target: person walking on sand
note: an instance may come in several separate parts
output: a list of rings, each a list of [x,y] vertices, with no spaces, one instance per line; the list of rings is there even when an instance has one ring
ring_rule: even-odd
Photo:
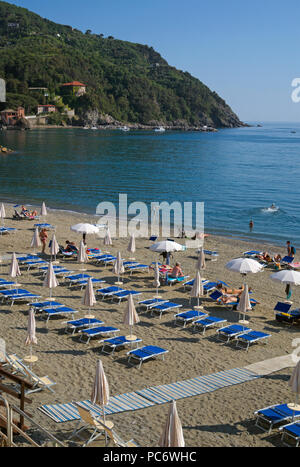
[[[42,253],[45,253],[46,244],[48,236],[47,232],[45,228],[43,228],[42,230],[41,228],[40,235],[40,239],[42,243]]]

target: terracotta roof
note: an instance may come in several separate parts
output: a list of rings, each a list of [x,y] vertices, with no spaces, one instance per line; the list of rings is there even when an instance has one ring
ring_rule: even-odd
[[[61,86],[86,86],[86,85],[77,81],[74,81],[69,83],[65,83]]]

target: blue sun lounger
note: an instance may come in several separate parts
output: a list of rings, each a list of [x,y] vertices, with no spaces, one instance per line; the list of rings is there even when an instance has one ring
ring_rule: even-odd
[[[298,422],[294,422],[283,426],[279,428],[279,431],[282,432],[281,439],[282,443],[287,446],[291,446],[291,443],[285,441],[286,439],[295,441],[295,447],[298,447],[300,442],[300,423]]]
[[[227,321],[228,320],[217,317],[211,316],[207,316],[207,317],[202,319],[202,318],[193,322],[193,329],[195,332],[198,328],[202,329],[202,334],[204,335],[207,329],[215,327],[217,327],[226,323]]]
[[[11,233],[15,233],[17,230],[16,228],[0,227],[0,235]]]
[[[291,304],[286,303],[282,302],[278,302],[274,308],[276,321],[291,324],[300,320],[300,309],[290,310],[291,306]]]
[[[166,353],[168,353],[168,350],[155,346],[148,345],[150,346],[146,346],[132,350],[127,353],[128,357],[128,363],[130,362],[132,358],[138,360],[139,362],[138,368],[140,368],[143,362],[151,358],[155,358],[159,356],[161,356],[163,360]]]
[[[225,287],[229,287],[228,286],[225,282],[221,281],[217,280],[219,281],[209,281],[203,284],[203,289],[206,294],[213,290],[217,287],[218,284],[221,284],[225,286]]]
[[[86,279],[86,280],[90,278],[91,276],[87,274],[83,274],[83,273],[81,274],[71,274],[66,276],[65,279],[69,281],[70,281],[70,285],[71,287],[72,283],[75,283],[80,280]]]
[[[252,331],[251,329],[241,325],[236,324],[224,327],[217,329],[217,336],[219,340],[224,340],[227,344],[231,339],[235,339],[237,337],[241,334]]]
[[[247,251],[243,253],[243,256],[252,258],[258,256],[258,255],[262,255],[263,253],[262,251],[250,250],[251,251]]]
[[[154,299],[149,299],[138,302],[139,307],[144,308],[146,308],[147,311],[153,307],[157,305],[161,305],[168,302],[168,300],[159,299],[157,298],[152,298]]]
[[[300,411],[295,411],[289,408],[287,404],[278,404],[261,409],[255,412],[256,420],[255,425],[259,428],[269,433],[273,430],[272,429],[284,423],[300,418]]]
[[[88,283],[88,280],[86,279],[80,279],[80,280],[72,282],[70,285],[70,287],[81,287],[81,291]],[[92,283],[93,285],[96,284],[105,283],[105,280],[93,278],[91,278]]]
[[[99,335],[112,334],[115,336],[116,333],[120,331],[119,329],[111,326],[99,326],[101,327],[96,327],[89,329],[87,329],[79,330],[80,336],[80,341],[83,342],[85,338],[86,339],[85,343],[88,344],[91,338],[98,337]]]
[[[102,255],[97,255],[92,258],[92,260],[96,260],[96,263],[100,263],[107,259],[111,258],[116,259],[113,255],[107,254],[100,254]]]
[[[189,289],[193,289],[192,288],[194,284],[195,279],[193,279],[188,281],[183,284],[184,290],[188,287]],[[210,282],[206,279],[202,279],[202,284],[204,285],[209,283]]]
[[[112,300],[114,300],[116,299],[120,301],[118,303],[120,304],[123,299],[126,299],[130,296],[128,295],[136,296],[141,295],[141,292],[133,291],[124,290],[113,294],[114,295],[111,295]]]
[[[124,260],[123,265],[124,268],[128,268],[132,266],[140,264],[141,263],[139,263],[135,261],[125,261]]]
[[[141,264],[140,263],[133,265],[129,266],[126,268],[126,272],[129,271],[131,276],[134,271],[143,271],[147,270],[149,273],[149,265]]]
[[[8,281],[4,279],[0,279],[0,288],[6,288],[11,287],[16,284],[15,283],[14,281]]]
[[[189,278],[188,274],[187,276],[175,277],[171,277],[167,274],[166,273],[165,280],[166,284],[171,286],[171,285],[176,283],[180,283],[188,279]]]
[[[38,267],[43,264],[44,266],[48,265],[47,261],[41,259],[37,259],[35,260],[27,260],[21,263],[20,266],[28,268],[27,269],[28,272],[31,268]]]
[[[71,333],[72,335],[77,331],[83,328],[97,326],[104,324],[104,322],[100,320],[94,318],[88,319],[90,318],[80,318],[82,319],[68,321],[64,324],[68,325],[65,328],[65,333]]]
[[[185,328],[187,324],[194,321],[196,319],[201,317],[203,318],[207,316],[207,313],[195,310],[192,310],[180,313],[174,315],[175,319],[175,323],[173,324],[178,325],[178,324],[182,325],[182,323]]]
[[[155,312],[159,313],[161,319],[162,314],[167,311],[173,310],[179,308],[183,307],[182,306],[181,304],[177,304],[173,302],[167,302],[165,303],[160,305],[156,305],[150,309],[152,316],[154,311]]]
[[[211,259],[211,261],[217,261],[217,259],[219,255],[220,254],[216,251],[207,250],[203,250],[203,251],[205,255],[210,257]],[[198,254],[200,251],[201,250],[198,250]]]
[[[124,336],[117,336],[119,337],[114,337],[107,339],[105,339],[98,342],[102,344],[101,352],[108,354],[113,355],[116,349],[122,347],[130,346],[131,345],[136,344],[136,345],[142,342],[142,339],[138,338],[134,340],[129,340]],[[105,350],[106,347],[108,347],[108,350]]]
[[[295,258],[291,256],[285,256],[285,257],[281,259],[280,264],[283,265],[289,265],[295,261]]]
[[[11,306],[13,306],[16,301],[20,301],[25,302],[32,301],[33,299],[37,299],[41,297],[40,295],[29,293],[23,293],[25,294],[20,293],[16,293],[16,294],[8,296],[5,298],[9,301],[11,301]]]
[[[46,301],[42,302],[36,302],[28,303],[28,307],[29,306],[36,312],[41,312],[45,309],[50,309],[54,308],[63,307],[64,305],[58,302],[54,301]]]
[[[115,286],[111,286],[109,287],[108,287],[96,290],[96,294],[99,295],[101,295],[103,300],[106,297],[110,297],[114,294],[120,292],[124,292],[125,290],[119,287]]]
[[[43,313],[45,313],[46,319],[46,323],[47,325],[50,318],[50,317],[62,315],[71,314],[73,321],[74,319],[74,314],[79,312],[69,307],[64,306],[60,306],[56,308],[45,308],[43,309]]]
[[[244,348],[247,352],[248,350],[250,345],[256,343],[263,341],[264,341],[270,337],[272,336],[270,334],[258,331],[251,331],[244,334],[241,334],[236,337],[236,346],[240,348]]]
[[[35,226],[33,227],[38,227],[40,229],[45,228],[51,230],[56,230],[56,227],[48,223],[38,223],[33,225]]]

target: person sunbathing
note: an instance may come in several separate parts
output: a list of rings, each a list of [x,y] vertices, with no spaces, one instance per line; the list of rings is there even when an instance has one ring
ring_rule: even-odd
[[[270,262],[272,262],[272,259],[268,252],[263,252],[263,254],[261,255],[256,256],[259,257],[257,258],[263,261]]]
[[[74,242],[71,242],[67,240],[66,243],[67,245],[65,249],[66,252],[78,252],[78,248],[76,247]]]
[[[184,275],[179,262],[176,262],[176,263],[172,270],[170,274],[170,277],[175,278],[179,277],[183,277]]]

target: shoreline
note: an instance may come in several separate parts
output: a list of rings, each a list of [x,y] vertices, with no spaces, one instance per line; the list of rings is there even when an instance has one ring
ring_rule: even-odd
[[[265,240],[255,238],[234,236],[234,235],[227,233],[222,234],[220,233],[215,234],[213,230],[208,230],[208,231],[204,229],[204,233],[208,234],[208,238],[214,238],[221,242],[226,242],[230,244],[236,242],[242,242],[249,245],[253,244],[255,247],[249,249],[260,249],[261,251],[278,250],[278,248],[286,248],[283,244]],[[100,217],[96,214],[89,213],[82,211],[76,211],[71,209],[53,208],[47,205],[46,202],[47,209],[49,212],[72,215],[78,218],[82,216],[92,218],[97,218]],[[34,208],[39,212],[41,205],[22,202],[19,206],[23,205]],[[190,237],[183,238],[178,236],[173,235],[171,230],[170,237],[180,240],[190,240]],[[14,207],[17,203],[8,202],[4,201],[5,204],[14,210]],[[175,228],[171,223],[171,229],[174,228],[174,234],[175,232]],[[139,237],[144,240],[148,239],[145,237]],[[119,217],[117,217],[116,222],[119,223]],[[127,218],[128,223],[131,218]],[[295,243],[296,247],[299,246]],[[162,238],[160,234],[159,238]],[[148,237],[150,236],[150,231]]]

